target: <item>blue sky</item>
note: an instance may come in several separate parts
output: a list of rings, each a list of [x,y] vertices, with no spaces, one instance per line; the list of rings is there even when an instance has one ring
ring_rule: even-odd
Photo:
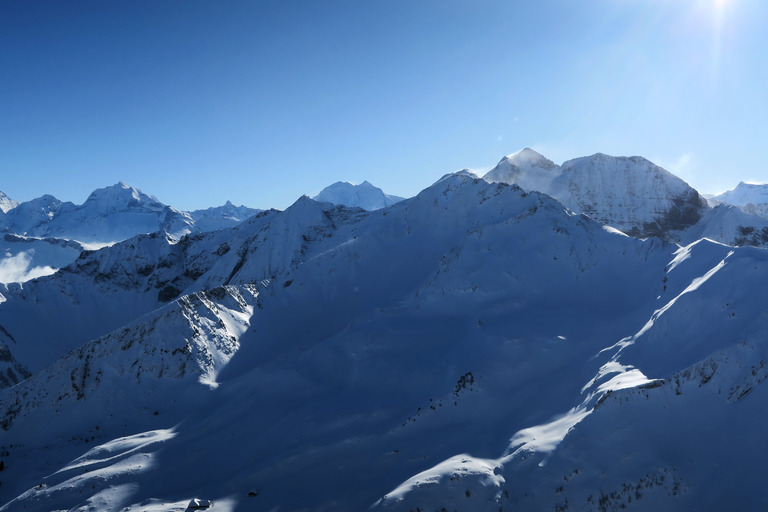
[[[682,177],[702,192],[722,192],[743,180],[768,182],[768,34],[768,3],[763,0],[511,0],[197,1],[7,1],[0,6],[0,191],[24,201],[48,193],[80,204],[92,189],[124,181],[182,210],[233,202],[259,208],[286,208],[302,194],[314,195],[331,182],[367,180],[395,195],[412,196],[445,173],[464,168],[489,169],[502,157],[529,145],[558,163],[588,154],[642,155]]]

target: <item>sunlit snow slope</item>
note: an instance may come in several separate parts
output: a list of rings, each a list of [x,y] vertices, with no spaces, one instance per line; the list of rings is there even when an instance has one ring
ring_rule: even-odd
[[[1,510],[183,510],[194,497],[213,501],[213,510],[569,510],[684,510],[761,509],[768,501],[758,462],[765,456],[766,366],[764,361],[768,298],[758,283],[768,279],[768,253],[763,249],[731,247],[704,240],[682,247],[655,239],[638,240],[569,210],[545,195],[459,173],[448,175],[413,198],[373,212],[334,206],[303,197],[284,212],[266,211],[231,229],[189,236],[176,243],[160,235],[138,237],[82,256],[63,272],[2,291],[0,333],[8,354],[34,374],[0,395]]]

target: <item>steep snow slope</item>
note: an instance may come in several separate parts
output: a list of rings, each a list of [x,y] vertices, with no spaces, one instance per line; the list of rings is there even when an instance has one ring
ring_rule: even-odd
[[[157,199],[123,183],[95,190],[82,205],[76,206],[71,203],[63,203],[51,196],[46,196],[21,204],[1,217],[2,229],[7,232],[30,236],[67,238],[89,243],[110,243],[132,237],[139,233],[148,233],[163,230],[178,237],[192,231],[194,223],[189,216],[160,203]]]
[[[375,210],[389,206],[403,200],[403,198],[397,196],[386,194],[379,188],[374,186],[365,180],[362,184],[354,185],[348,182],[337,182],[323,189],[314,199],[321,202],[329,202],[333,204],[342,205],[352,207],[356,206],[368,210]]]
[[[163,336],[143,347],[160,346],[165,350],[126,347],[120,331],[63,357],[4,395],[7,442],[24,446],[9,451],[0,499],[18,499],[9,507],[98,509],[104,499],[116,508],[144,503],[170,509],[196,496],[229,501],[239,508],[338,510],[364,509],[410,476],[458,453],[495,454],[504,449],[511,434],[569,408],[574,396],[562,390],[580,389],[604,364],[591,358],[653,313],[675,247],[654,241],[643,242],[605,230],[593,221],[570,213],[548,197],[501,184],[491,185],[465,174],[447,176],[415,198],[376,212],[331,207],[303,198],[285,212],[268,212],[232,230],[226,242],[231,248],[209,265],[204,258],[225,232],[187,238],[184,258],[145,272],[148,278],[176,268],[203,272],[185,290],[227,282],[255,282],[262,288],[248,316],[248,330],[237,336],[239,349],[215,376],[216,385],[187,391],[176,376],[180,364],[167,362],[195,329],[181,327],[162,316],[178,307],[172,304],[127,328],[132,333],[162,330]],[[142,244],[134,242],[134,257],[115,256],[130,249],[123,243],[87,256],[93,261],[67,271],[75,275],[110,261],[149,261]],[[56,439],[71,440],[62,451],[45,449],[52,432],[43,428],[37,438],[28,434],[33,425],[44,425],[56,413]],[[109,290],[125,278],[122,272],[107,272],[101,284]],[[135,398],[109,390],[124,390],[126,378],[135,379]],[[102,454],[139,444],[142,448],[105,459]],[[64,279],[56,276],[35,282],[37,287]],[[84,479],[74,468],[91,469]],[[201,340],[211,336],[197,327]]]
[[[561,166],[562,174],[551,183],[550,194],[575,211],[586,213],[596,220],[608,224],[634,236],[667,236],[670,230],[681,230],[696,224],[707,209],[706,201],[692,188],[682,180],[642,157],[614,157],[602,154],[567,161]]]
[[[733,189],[713,197],[718,201],[738,206],[745,206],[749,204],[763,204],[768,203],[768,185],[764,184],[758,184],[741,182]]]
[[[760,247],[768,247],[768,219],[755,215],[750,214],[737,207],[725,204],[721,204],[706,211],[698,223],[685,230],[674,233],[682,243],[688,244],[700,239],[706,238],[731,245],[743,246],[748,245]]]
[[[714,197],[710,202],[724,203],[736,206],[742,211],[748,214],[758,216],[768,220],[768,185],[764,184],[753,184],[740,182],[736,188]]]
[[[46,196],[21,204],[6,214],[0,214],[0,231],[20,235],[12,239],[15,243],[0,254],[0,283],[23,282],[36,277],[50,274],[74,261],[83,249],[95,249],[142,234],[164,231],[176,240],[187,234],[222,229],[232,227],[260,211],[242,206],[238,207],[228,203],[221,207],[184,213],[160,203],[157,199],[123,183],[93,191],[84,204],[77,206],[70,203],[63,203],[52,196]],[[26,247],[20,241],[23,236]]]
[[[201,231],[211,231],[233,227],[238,224],[262,211],[244,206],[236,206],[228,200],[225,205],[218,207],[214,207],[188,212],[195,223],[195,227]]]
[[[526,190],[538,191],[548,193],[551,183],[562,172],[559,166],[539,153],[529,148],[525,148],[518,153],[506,156],[490,171],[482,177],[488,182],[500,182],[517,185]]]
[[[67,211],[75,208],[71,202],[63,203],[52,195],[43,195],[41,197],[21,203],[14,208],[0,215],[0,231],[13,234],[25,235],[39,226],[48,223],[58,214],[61,209]]]
[[[57,299],[66,313],[52,319],[64,336],[80,323],[126,303],[130,296],[159,299],[181,294],[176,300],[92,342],[62,351],[54,341],[31,337],[7,341],[12,352],[26,344],[40,353],[60,352],[25,381],[0,393],[0,423],[3,428],[0,510],[183,510],[193,497],[210,499],[223,510],[362,510],[374,506],[397,510],[667,510],[720,509],[734,503],[755,510],[768,500],[759,479],[766,392],[764,388],[768,299],[757,284],[768,278],[768,255],[763,249],[733,248],[703,240],[682,248],[654,239],[640,241],[570,212],[548,196],[458,173],[444,177],[416,197],[373,213],[301,199],[284,212],[265,212],[232,229],[187,237],[177,243],[157,235],[140,237],[82,257],[64,272],[8,290],[7,302],[0,304],[0,323],[41,310],[55,313]],[[41,313],[29,324],[46,321]]]
[[[254,216],[235,228],[184,237],[181,241],[156,233],[137,237],[97,251],[86,251],[73,263],[56,274],[20,285],[16,284],[0,286],[0,293],[6,302],[0,305],[0,324],[16,341],[7,345],[21,364],[34,372],[90,339],[103,335],[128,321],[186,293],[231,284],[255,283],[275,279],[303,260],[310,244],[331,234],[337,221],[354,222],[364,211],[335,209],[304,197],[285,212],[269,211]]]
[[[657,236],[668,239],[673,237],[672,232],[685,229],[697,223],[708,207],[706,201],[693,189],[680,179],[642,157],[616,157],[600,154],[570,160],[558,166],[533,150],[526,148],[520,152],[503,158],[496,167],[484,176],[486,181],[516,184],[527,190],[534,190],[546,193],[557,199],[573,211],[586,214],[598,221],[612,226],[634,236]]]
[[[14,208],[20,203],[10,198],[4,193],[0,190],[0,211],[5,213]]]
[[[761,384],[768,376],[765,359],[766,298],[758,287],[750,286],[744,281],[765,279],[768,265],[765,251],[753,249],[737,250],[704,242],[680,249],[667,267],[662,304],[637,331],[599,352],[595,358],[606,363],[581,389],[573,389],[573,407],[553,416],[550,421],[517,432],[501,456],[482,459],[465,454],[451,458],[405,481],[382,499],[379,506],[398,510],[431,509],[484,510],[512,509],[535,510],[685,510],[760,509],[768,499],[756,461],[765,455],[761,425],[766,418],[764,407],[768,392]],[[708,320],[691,323],[693,317]]]

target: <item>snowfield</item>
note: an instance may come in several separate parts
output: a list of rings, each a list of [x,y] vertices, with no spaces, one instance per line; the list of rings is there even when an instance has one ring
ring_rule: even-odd
[[[767,250],[704,238],[689,240],[698,223],[734,211],[728,205],[710,209],[677,180],[643,159],[616,159],[601,154],[559,166],[529,150],[503,159],[492,183],[465,171],[446,175],[414,197],[372,211],[303,198],[284,211],[264,211],[227,228],[178,236],[161,232],[139,235],[80,256],[55,274],[0,287],[0,511],[192,510],[348,511],[649,510],[762,510],[768,503],[761,460],[768,455],[764,426],[768,420],[768,340]],[[644,193],[670,194],[653,203],[623,197],[616,176]],[[556,184],[594,170],[597,181],[615,177],[608,188]],[[532,185],[570,191],[577,212]],[[639,221],[663,237],[626,236]],[[616,214],[615,222],[598,221],[589,213]],[[27,236],[12,243],[52,243]]]

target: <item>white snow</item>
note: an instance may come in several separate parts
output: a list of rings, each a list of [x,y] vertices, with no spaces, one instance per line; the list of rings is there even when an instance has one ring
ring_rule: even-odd
[[[768,185],[764,184],[750,183],[742,181],[732,190],[727,191],[713,197],[718,201],[722,203],[726,203],[737,206],[744,207],[750,204],[760,205],[768,203]]]
[[[683,247],[656,239],[638,240],[569,210],[547,195],[461,173],[448,174],[415,197],[376,211],[341,207],[302,198],[284,212],[266,211],[233,227],[180,239],[166,234],[141,235],[81,256],[61,272],[22,284],[0,285],[0,374],[23,363],[32,373],[0,391],[1,510],[184,510],[193,498],[212,501],[211,510],[362,510],[373,506],[401,510],[582,510],[634,508],[660,510],[728,509],[736,495],[744,509],[758,509],[768,498],[761,486],[768,377],[765,359],[768,300],[760,285],[768,279],[768,251],[695,239]],[[644,160],[598,156],[563,167],[556,180],[578,168],[596,176],[622,171],[623,185],[638,183],[637,199],[650,190],[688,192]],[[30,236],[12,238],[10,257],[57,244]],[[604,185],[592,197],[605,212],[624,214],[619,204],[599,204],[622,188]],[[122,185],[115,192],[125,206],[150,200]],[[713,208],[702,219],[726,215]]]
[[[368,210],[375,210],[389,206],[403,200],[401,197],[385,194],[380,188],[376,187],[365,180],[362,184],[357,185],[347,182],[337,182],[325,188],[317,195],[312,198],[318,201],[325,202],[352,207],[356,206]]]

